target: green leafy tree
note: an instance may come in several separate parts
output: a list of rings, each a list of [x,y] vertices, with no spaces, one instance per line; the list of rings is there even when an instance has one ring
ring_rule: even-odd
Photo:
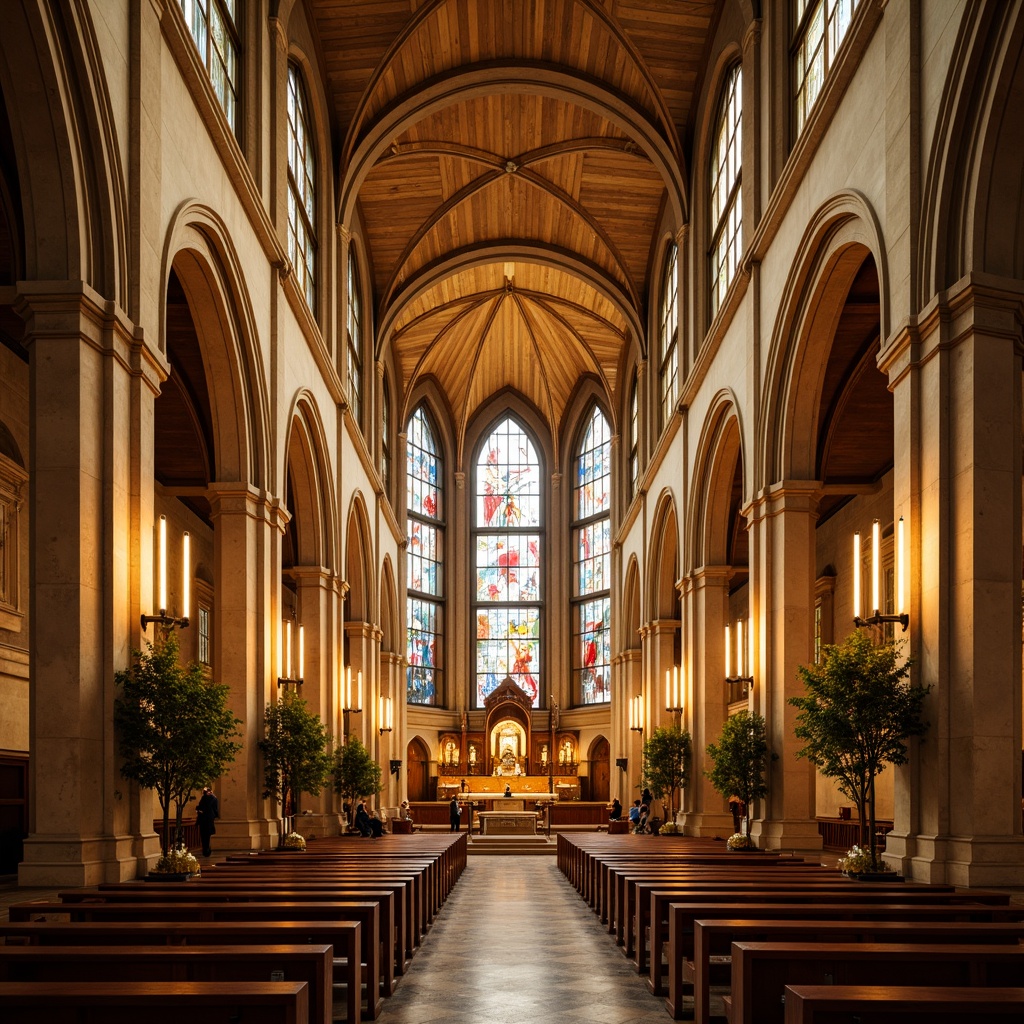
[[[264,797],[274,797],[282,803],[285,817],[299,813],[300,794],[304,792],[316,797],[329,779],[331,771],[331,756],[327,749],[331,738],[320,718],[309,710],[305,701],[292,691],[286,691],[276,703],[268,704],[265,710],[265,737],[257,743],[264,762]]]
[[[114,674],[120,693],[114,702],[114,721],[117,732],[122,776],[157,792],[163,818],[162,853],[182,841],[182,812],[201,786],[222,775],[242,745],[234,741],[240,723],[227,707],[228,686],[207,681],[201,666],[193,662],[184,668],[178,662],[179,644],[172,629],[143,652],[134,651],[131,667]],[[170,807],[175,806],[174,845],[169,827]]]
[[[347,743],[335,749],[333,768],[333,788],[349,806],[349,821],[351,822],[358,796],[375,795],[383,789],[381,766],[373,758],[365,746],[355,737],[351,737]]]
[[[709,744],[705,751],[712,764],[704,773],[718,793],[727,799],[735,795],[745,804],[746,833],[749,837],[753,800],[765,797],[768,791],[766,775],[768,758],[766,721],[761,715],[744,710],[725,719],[717,744]]]
[[[674,800],[675,792],[684,788],[689,778],[692,744],[689,732],[674,726],[670,728],[657,728],[644,743],[643,752],[644,764],[642,780],[650,789],[653,796],[659,799],[668,798],[666,817],[668,821],[674,820]]]
[[[865,631],[855,631],[840,645],[824,645],[820,663],[800,667],[798,671],[806,687],[806,696],[790,698],[789,703],[800,710],[795,735],[806,743],[797,755],[808,758],[824,776],[835,779],[841,792],[854,802],[859,812],[862,848],[868,848],[871,866],[876,868],[875,780],[887,764],[902,765],[908,760],[907,738],[924,734],[929,726],[921,717],[924,699],[930,688],[909,685],[910,660],[900,663],[898,645],[891,641],[875,646]]]

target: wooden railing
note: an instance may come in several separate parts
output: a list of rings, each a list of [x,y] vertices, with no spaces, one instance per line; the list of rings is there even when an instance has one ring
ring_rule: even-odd
[[[861,840],[859,818],[845,819],[822,817],[817,817],[818,830],[823,839],[823,846],[827,849],[846,852],[854,845],[859,845]],[[876,820],[876,844],[880,850],[885,850],[885,836],[893,827],[893,820]]]
[[[202,844],[196,817],[182,817],[182,830],[185,847],[190,850],[200,848]],[[154,820],[153,827],[158,836],[162,836],[163,828],[163,818]],[[173,815],[169,821],[169,827],[173,838],[175,826]]]

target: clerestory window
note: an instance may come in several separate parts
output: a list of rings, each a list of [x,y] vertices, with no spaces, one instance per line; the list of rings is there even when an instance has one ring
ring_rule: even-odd
[[[346,387],[349,403],[356,421],[362,425],[362,405],[361,398],[362,376],[362,306],[359,288],[358,264],[354,246],[350,245],[347,281],[348,310],[346,324]]]
[[[801,133],[822,89],[858,5],[858,0],[795,0],[795,30],[792,48],[796,135]]]
[[[240,0],[179,0],[187,26],[206,68],[215,94],[233,132],[237,135],[240,82],[240,45],[238,29]]]
[[[288,120],[288,250],[299,289],[311,311],[316,311],[316,231],[315,158],[309,109],[299,70],[296,65],[290,64],[288,70],[287,110]]]
[[[673,244],[667,254],[663,272],[662,293],[659,330],[660,352],[660,370],[662,426],[667,425],[675,409],[679,385],[678,337],[679,329],[678,276],[677,270],[678,252],[677,246]]]
[[[715,131],[710,170],[710,203],[712,234],[710,252],[710,284],[711,316],[715,316],[736,273],[742,249],[741,155],[742,135],[742,70],[738,65],[729,73],[722,95]]]

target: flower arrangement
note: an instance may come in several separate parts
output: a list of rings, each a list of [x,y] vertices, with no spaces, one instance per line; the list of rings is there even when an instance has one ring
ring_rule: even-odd
[[[748,849],[754,849],[755,845],[753,841],[748,835],[741,833],[735,833],[726,840],[727,848],[731,850]]]
[[[674,821],[668,821],[661,825],[659,830],[659,834],[679,834],[679,825]]]
[[[187,850],[183,845],[179,844],[175,847],[171,848],[166,855],[161,856],[153,868],[151,873],[166,874],[177,874],[198,875],[201,869],[196,857]]]
[[[304,851],[306,848],[306,842],[302,835],[296,832],[291,832],[282,839],[281,846],[284,848]]]
[[[869,851],[863,849],[855,844],[846,855],[838,861],[839,870],[848,875],[860,874],[868,872],[887,870],[885,865],[878,865],[873,862]]]

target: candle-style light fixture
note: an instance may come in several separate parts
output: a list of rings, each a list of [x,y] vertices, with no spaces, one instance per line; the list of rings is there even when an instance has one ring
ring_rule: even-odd
[[[874,520],[872,526],[871,585],[871,600],[872,614],[862,619],[861,614],[861,547],[859,531],[854,533],[853,546],[854,569],[853,574],[853,605],[855,626],[861,627],[889,622],[899,622],[905,632],[909,624],[909,615],[905,610],[905,585],[904,580],[905,548],[904,521],[902,515],[896,523],[895,554],[894,563],[896,610],[895,614],[882,614],[880,610],[880,526],[878,518]]]
[[[675,715],[681,716],[683,709],[683,686],[679,666],[675,666],[671,669],[666,670],[665,680],[666,696],[666,710]]]
[[[183,629],[189,625],[190,605],[190,578],[191,574],[190,555],[190,536],[188,531],[183,532],[182,577],[183,614],[179,617],[167,615],[167,532],[166,515],[160,515],[158,523],[158,615],[141,615],[142,630],[146,632],[148,623],[155,622],[165,627],[181,626]]]
[[[637,695],[630,699],[629,706],[629,726],[630,730],[642,733],[644,728],[643,700],[642,695]]]
[[[362,694],[362,674],[361,670],[357,672],[355,688],[353,685],[351,667],[346,667],[342,681],[342,694],[341,699],[343,714],[343,735],[346,742],[350,732],[350,715],[362,712],[361,700]]]
[[[279,687],[291,685],[298,686],[302,685],[304,673],[304,627],[300,625],[297,632],[298,636],[298,655],[297,662],[293,675],[292,640],[292,620],[286,620],[284,624],[283,663],[282,659],[282,646],[279,641],[279,654],[278,677],[277,683]]]
[[[393,732],[393,713],[392,698],[382,696],[378,698],[378,710],[379,734],[387,733]]]
[[[733,646],[732,637],[733,631],[728,623],[725,627],[725,682],[730,683],[753,683],[753,678],[750,666],[753,660],[750,649],[750,638],[752,631],[745,631],[743,619],[738,619],[735,624],[735,649],[736,661],[733,665]],[[745,632],[748,638],[745,644],[744,640]]]

